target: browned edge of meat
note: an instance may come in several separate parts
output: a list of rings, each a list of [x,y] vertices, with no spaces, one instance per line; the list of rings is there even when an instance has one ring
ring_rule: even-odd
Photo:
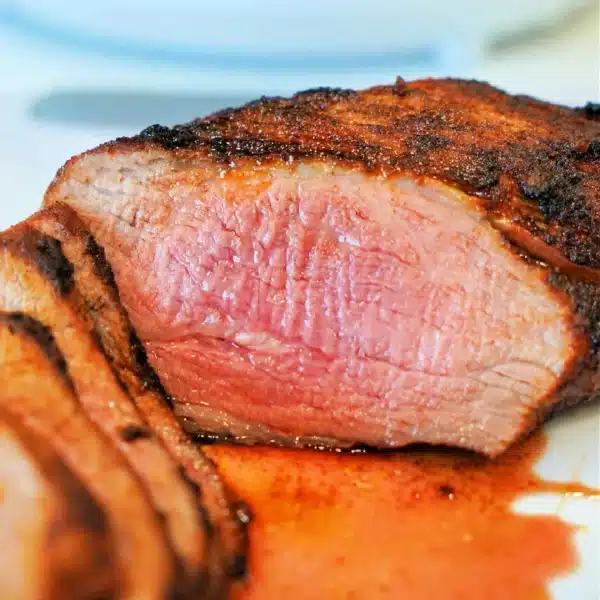
[[[39,436],[54,447],[71,470],[78,476],[107,515],[113,533],[118,562],[120,587],[118,595],[119,600],[172,600],[179,597],[178,565],[164,528],[163,520],[152,504],[146,489],[111,440],[91,422],[77,398],[69,373],[70,368],[46,323],[52,323],[56,330],[67,336],[79,325],[69,317],[69,310],[55,295],[55,287],[21,255],[22,248],[15,248],[14,243],[6,236],[0,238],[0,310],[8,312],[17,311],[26,313],[0,318],[0,370],[2,377],[0,404],[19,415]],[[68,340],[81,355],[78,360],[95,362],[99,359],[79,348],[74,337]],[[69,284],[67,270],[61,275],[56,274],[55,284],[64,287]]]
[[[523,432],[559,408],[591,398],[600,387],[598,368],[600,329],[600,127],[596,105],[574,110],[522,96],[512,96],[482,82],[449,79],[430,79],[408,82],[399,77],[395,84],[360,91],[322,88],[299,93],[290,98],[267,98],[171,128],[154,125],[133,138],[120,138],[70,160],[59,172],[44,198],[46,204],[65,200],[83,215],[86,225],[96,218],[93,232],[103,244],[101,193],[83,208],[82,193],[95,182],[94,158],[101,169],[110,169],[108,163],[121,165],[129,172],[158,164],[144,171],[139,183],[150,187],[166,173],[164,184],[175,190],[182,180],[194,186],[194,165],[207,164],[218,167],[220,176],[243,186],[244,176],[267,169],[289,171],[298,166],[337,168],[386,181],[397,176],[444,183],[478,201],[478,209],[525,260],[547,269],[547,282],[564,294],[564,304],[573,314],[573,329],[580,342],[555,392],[542,399],[523,422]],[[140,213],[157,226],[168,220],[170,208],[167,202],[162,206],[144,206],[132,216],[131,227],[135,228]],[[120,185],[117,175],[105,198]],[[130,181],[122,172],[120,181]]]
[[[119,582],[114,557],[113,538],[105,514],[79,480],[50,445],[27,426],[22,419],[5,407],[0,407],[0,487],[2,491],[1,520],[7,524],[1,528],[7,535],[2,540],[3,563],[0,572],[0,596],[5,600],[107,600],[116,597]]]
[[[65,256],[61,247],[61,241],[37,232],[46,228],[44,218],[38,218],[30,232],[25,224],[9,233],[21,237],[20,244],[24,255],[51,280],[59,281],[70,265],[72,283],[67,290],[63,283],[60,302],[71,309],[85,327],[64,340],[65,354],[68,358],[73,337],[77,336],[81,344],[87,345],[95,356],[93,362],[71,367],[71,374],[83,404],[92,419],[114,442],[123,452],[146,486],[157,510],[163,517],[174,548],[181,561],[183,572],[180,585],[193,597],[200,598],[206,585],[207,561],[207,529],[195,488],[183,477],[178,465],[167,451],[160,438],[155,435],[111,366],[110,356],[104,351],[100,332],[96,330],[94,315],[88,311],[95,308],[87,304],[81,290],[85,281],[94,276],[78,258],[85,252],[85,247],[78,247],[74,238],[72,244],[67,244],[70,256]],[[57,332],[58,345],[63,341]],[[47,258],[50,254],[52,258],[49,265]]]
[[[203,502],[212,531],[209,561],[210,597],[221,596],[225,577],[239,578],[244,576],[248,541],[247,530],[249,510],[220,477],[215,464],[206,456],[198,445],[192,442],[175,417],[166,394],[157,375],[148,362],[144,348],[137,336],[120,301],[112,270],[105,257],[104,253],[73,210],[61,202],[34,214],[27,222],[33,227],[59,241],[65,256],[74,266],[74,285],[94,323],[98,339],[118,376],[153,430],[184,470],[185,474],[197,489],[198,502]]]

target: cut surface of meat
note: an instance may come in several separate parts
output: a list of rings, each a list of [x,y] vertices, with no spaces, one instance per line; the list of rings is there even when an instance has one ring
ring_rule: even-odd
[[[202,559],[209,576],[204,597],[220,597],[226,592],[226,578],[243,575],[247,545],[246,525],[238,515],[242,505],[221,478],[214,464],[192,440],[177,421],[157,375],[148,362],[143,348],[120,301],[111,268],[107,262],[103,252],[72,209],[60,202],[31,216],[27,222],[30,226],[59,241],[64,255],[74,267],[73,284],[93,322],[98,340],[119,378],[147,421],[151,429],[164,444],[176,462],[181,465],[190,481],[198,488],[198,501],[202,503],[210,524],[212,536],[205,544]]]
[[[104,512],[92,498],[82,483],[67,466],[51,445],[26,426],[23,420],[0,407],[0,534],[3,556],[0,574],[0,597],[4,600],[107,600],[117,597],[118,585],[117,568],[114,562],[113,538]],[[16,398],[13,402],[27,403]]]
[[[206,584],[207,563],[209,552],[207,545],[207,528],[202,507],[195,489],[181,473],[179,465],[166,450],[159,436],[155,434],[142,411],[134,403],[126,383],[118,377],[124,372],[112,368],[111,349],[106,347],[106,328],[122,315],[105,307],[106,318],[101,324],[96,317],[103,309],[104,297],[87,298],[82,287],[92,283],[96,275],[93,265],[84,260],[88,251],[87,242],[92,244],[93,240],[68,234],[67,214],[63,210],[64,224],[52,217],[51,213],[58,217],[58,209],[35,214],[21,230],[25,239],[31,230],[34,235],[28,242],[21,241],[22,251],[32,260],[32,268],[40,268],[39,245],[60,244],[54,251],[57,262],[64,261],[72,266],[72,287],[57,301],[65,305],[61,312],[71,315],[71,319],[87,326],[72,332],[68,338],[56,333],[57,341],[72,366],[71,373],[84,407],[91,417],[117,444],[147,487],[157,509],[163,515],[175,549],[182,561],[191,595],[199,599]],[[78,346],[84,348],[89,360],[85,362],[76,359]],[[130,347],[130,339],[119,340]],[[18,231],[6,235],[20,236]]]
[[[81,480],[105,512],[113,533],[119,571],[119,589],[117,597],[123,600],[171,600],[178,597],[179,569],[160,516],[153,506],[145,488],[111,440],[93,424],[84,411],[75,394],[75,389],[68,375],[69,369],[48,328],[30,317],[21,315],[0,318],[0,369],[2,373],[2,391],[0,401],[56,449],[67,465]],[[37,308],[36,313],[42,316],[61,309],[53,301],[53,291],[47,288],[45,279],[36,274],[35,270],[15,256],[4,246],[0,255],[0,275],[3,285],[0,305],[15,305],[17,297],[28,296]],[[69,327],[65,324],[64,334],[69,334]]]
[[[407,84],[399,82],[365,91],[315,90],[287,99],[265,99],[172,129],[156,126],[131,139],[120,139],[69,161],[48,190],[46,204],[62,201],[74,207],[103,247],[114,271],[123,303],[182,419],[191,429],[244,440],[291,444],[400,446],[415,442],[455,445],[495,456],[559,405],[577,402],[592,395],[600,385],[597,369],[598,277],[600,261],[600,213],[594,199],[600,191],[600,124],[579,111],[512,96],[476,82],[426,80]]]

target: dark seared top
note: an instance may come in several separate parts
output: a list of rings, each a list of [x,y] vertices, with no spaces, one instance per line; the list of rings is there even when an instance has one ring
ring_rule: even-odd
[[[561,107],[522,96],[511,96],[484,83],[449,79],[405,82],[399,78],[395,85],[377,87],[360,92],[324,88],[306,91],[289,98],[264,98],[237,109],[229,109],[185,125],[170,128],[154,125],[131,140],[121,138],[110,147],[154,145],[180,154],[195,153],[204,154],[219,162],[253,160],[305,158],[356,165],[375,173],[405,173],[436,178],[480,197],[491,214],[508,214],[547,243],[560,249],[569,260],[577,264],[600,268],[600,106],[591,103],[579,109]],[[511,200],[521,198],[520,209]]]

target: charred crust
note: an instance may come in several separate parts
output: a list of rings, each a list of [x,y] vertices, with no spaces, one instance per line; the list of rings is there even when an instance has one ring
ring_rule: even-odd
[[[190,431],[190,429],[195,423],[186,417],[180,417],[179,419],[183,427],[189,434],[192,440],[196,443],[203,445],[213,445],[219,443],[235,443],[236,439],[234,436],[228,433],[215,433],[200,431]],[[186,428],[186,421],[188,426]]]
[[[405,79],[400,76],[397,76],[394,84],[392,93],[398,96],[402,96],[406,93],[407,83]]]
[[[203,492],[199,484],[190,477],[183,466],[179,465],[178,470],[181,478],[191,491],[195,501],[197,511],[204,530],[208,539],[212,538],[215,534],[215,528],[210,518],[208,511],[202,502]]]
[[[357,96],[358,92],[352,89],[343,88],[321,87],[317,87],[315,88],[310,88],[296,93],[293,97],[294,99],[309,102],[315,102],[319,103],[328,102],[333,102]],[[279,100],[279,98],[275,98],[272,100]]]
[[[149,363],[145,349],[139,338],[133,328],[129,323],[129,319],[125,316],[129,328],[128,335],[128,340],[130,353],[134,363],[135,368],[144,388],[153,390],[161,394],[167,403],[172,406],[168,399],[164,388],[158,376]],[[95,273],[108,287],[116,300],[120,302],[119,297],[119,293],[113,271],[106,257],[104,250],[90,233],[85,232],[85,246],[86,252],[92,259]]]
[[[51,238],[40,240],[37,247],[43,260],[39,264],[47,274],[51,277],[54,284],[61,294],[65,295],[69,293],[73,287],[74,280],[73,275],[74,270],[73,266],[62,253],[60,242]]]
[[[574,316],[574,326],[585,341],[583,347],[587,350],[576,353],[570,376],[557,391],[551,404],[539,408],[533,424],[541,423],[553,415],[579,404],[596,401],[600,398],[597,388],[597,375],[600,362],[600,289],[596,280],[590,280],[578,279],[561,272],[553,271],[548,276],[549,283],[567,295],[570,300]]]
[[[468,149],[474,160],[468,161],[461,160],[460,156],[453,157],[447,168],[447,175],[451,178],[453,183],[458,184],[464,192],[481,195],[493,189],[499,184],[501,171],[495,151],[481,149],[471,145]],[[437,151],[449,148],[452,143],[448,140],[437,139],[434,145],[427,147],[419,146],[418,151],[431,154]],[[420,139],[421,135],[414,139]]]
[[[199,515],[208,538],[210,538],[215,535],[215,528],[210,518],[208,511],[202,502],[203,495],[203,491],[199,484],[190,477],[183,466],[178,466],[178,470],[181,478],[190,489],[194,497]]]
[[[73,276],[74,271],[73,266],[62,253],[60,242],[52,238],[46,237],[38,241],[36,246],[37,252],[37,264],[48,277],[61,295],[66,295],[72,290],[74,281]]]
[[[589,266],[596,266],[598,261],[598,247],[595,235],[585,235],[568,229],[564,230],[559,229],[551,233],[547,233],[541,236],[545,243],[551,246],[555,246],[562,247],[564,255],[568,260],[576,265]]]
[[[113,291],[117,291],[117,287],[113,271],[107,259],[103,248],[98,244],[93,236],[88,232],[84,232],[85,244],[85,252],[92,258],[95,272]]]
[[[158,375],[148,361],[146,350],[134,329],[130,326],[129,335],[129,346],[140,378],[145,388],[156,392],[161,395],[164,401],[168,404],[170,408],[173,408],[173,401],[170,395],[168,395]]]
[[[142,439],[148,439],[152,437],[151,431],[147,427],[131,424],[125,426],[121,428],[120,433],[121,438],[126,442],[133,442]]]
[[[248,565],[247,556],[244,554],[236,554],[231,560],[228,566],[227,571],[228,576],[233,579],[238,580],[243,579],[247,575],[248,569]]]
[[[5,245],[9,242],[25,260],[31,261],[46,277],[60,295],[67,295],[74,287],[74,268],[64,255],[61,248],[61,243],[53,238],[42,234],[26,226],[12,231],[19,234],[13,237],[9,236],[3,241]]]
[[[362,142],[358,142],[356,149],[340,150],[330,150],[323,146],[316,146],[312,148],[306,148],[295,142],[282,142],[252,138],[230,139],[219,137],[213,137],[210,141],[208,151],[210,156],[219,163],[228,164],[239,159],[259,160],[276,158],[285,162],[291,159],[303,158],[321,160],[331,159],[341,162],[360,162],[367,170],[373,170],[384,160],[380,147]]]
[[[589,230],[592,226],[592,215],[587,211],[582,193],[577,189],[583,177],[567,159],[548,156],[541,153],[530,166],[530,170],[522,175],[519,180],[519,189],[525,198],[534,202],[538,205],[547,222],[555,220],[562,221],[577,221]]]
[[[166,149],[172,150],[176,149],[193,148],[198,144],[198,139],[192,130],[184,126],[168,127],[156,124],[143,130],[136,138],[138,141],[155,143]]]
[[[220,162],[229,162],[231,159],[243,157],[255,158],[276,155],[280,157],[286,157],[302,154],[298,145],[285,142],[268,141],[257,139],[227,139],[220,137],[215,137],[210,140],[210,145],[209,149],[212,155]]]
[[[455,490],[452,486],[445,484],[438,486],[438,494],[443,497],[445,497],[449,499],[453,499],[455,495]]]
[[[67,384],[71,391],[75,390],[74,385],[70,377],[67,363],[65,358],[56,343],[53,335],[50,329],[39,321],[28,315],[20,312],[11,313],[0,315],[0,321],[5,321],[10,332],[14,334],[21,333],[27,335],[36,342]]]
[[[600,105],[591,103],[579,109],[557,106],[526,96],[512,96],[483,82],[446,79],[406,82],[400,77],[395,84],[359,91],[322,88],[304,91],[289,98],[263,98],[236,109],[231,109],[173,128],[155,126],[144,130],[138,137],[120,144],[154,144],[168,151],[189,149],[191,158],[202,157],[225,163],[247,160],[248,164],[306,159],[382,173],[434,178],[479,198],[483,208],[497,212],[511,211],[516,197],[536,206],[549,232],[545,240],[578,265],[600,268],[600,212],[597,200],[600,195]],[[583,239],[587,248],[580,250]]]
[[[582,112],[587,118],[595,120],[600,120],[600,103],[588,102],[585,106],[577,110]]]
[[[600,159],[600,137],[590,142],[590,143],[587,149],[586,154],[590,159],[595,160]]]
[[[451,146],[451,142],[448,138],[441,135],[431,134],[423,134],[425,135],[418,136],[411,140],[411,151],[417,153],[426,153],[441,150]]]
[[[237,553],[228,559],[226,569],[228,577],[235,579],[242,579],[247,573],[247,556],[248,546],[247,525],[251,522],[253,517],[252,512],[248,504],[238,498],[229,490],[227,494],[227,502],[230,516],[239,524],[239,540]],[[193,480],[189,476],[184,468],[180,466],[179,468],[181,476],[193,491],[198,502],[198,508],[203,517],[205,526],[210,538],[217,534],[217,530],[210,517],[211,516],[202,502],[203,491],[200,486]],[[209,457],[205,457],[207,461],[214,465],[213,461]],[[210,485],[209,481],[206,485]]]
[[[598,282],[572,278],[560,272],[553,271],[549,274],[548,279],[550,284],[566,293],[571,299],[576,313],[580,319],[584,330],[589,336],[592,346],[592,350],[593,354],[597,354],[600,350],[600,288]]]

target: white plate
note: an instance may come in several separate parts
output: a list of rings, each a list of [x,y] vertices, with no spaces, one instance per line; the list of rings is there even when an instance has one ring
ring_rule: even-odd
[[[575,538],[579,555],[580,565],[574,573],[551,583],[552,598],[556,600],[600,600],[600,500],[573,496],[550,495],[521,498],[515,507],[528,513],[554,514],[580,527]],[[557,417],[545,426],[550,442],[536,469],[545,479],[559,481],[577,481],[598,489],[600,485],[600,402],[581,407]]]

